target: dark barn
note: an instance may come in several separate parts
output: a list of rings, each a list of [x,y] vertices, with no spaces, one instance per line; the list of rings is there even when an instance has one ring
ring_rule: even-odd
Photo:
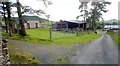
[[[56,29],[68,28],[69,29],[80,28],[84,30],[87,28],[87,23],[84,21],[73,20],[69,21],[64,21],[60,20],[62,21],[56,23],[56,24],[53,25],[53,28]]]

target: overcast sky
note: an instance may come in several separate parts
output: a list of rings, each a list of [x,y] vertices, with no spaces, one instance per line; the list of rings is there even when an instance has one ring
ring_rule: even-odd
[[[60,19],[65,20],[74,20],[77,18],[75,17],[79,15],[79,9],[78,8],[80,4],[79,0],[52,0],[52,2],[53,4],[46,8],[45,7],[42,2],[38,2],[37,0],[20,0],[20,1],[23,5],[27,5],[32,7],[34,9],[42,9],[46,11],[47,11],[47,13],[51,15],[51,16],[50,20],[57,21],[62,20]],[[119,0],[105,0],[108,1],[112,2],[112,4],[107,6],[107,8],[109,11],[105,14],[103,16],[104,19],[107,20],[114,19],[118,19],[118,4]]]

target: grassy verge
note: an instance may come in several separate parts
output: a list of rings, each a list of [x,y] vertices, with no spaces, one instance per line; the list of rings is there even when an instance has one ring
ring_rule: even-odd
[[[35,58],[34,58],[27,54],[20,52],[10,52],[10,60],[11,64],[40,64],[40,62]]]
[[[106,33],[109,34],[112,38],[113,40],[118,46],[120,49],[120,41],[119,40],[120,32],[116,32],[110,31]]]
[[[38,29],[28,29],[27,32],[28,36],[24,37],[21,37],[18,35],[17,34],[13,35],[14,36],[10,38],[13,39],[21,40],[29,42],[42,44],[46,45],[50,44],[51,46],[51,44],[64,45],[79,44],[83,44],[88,43],[98,38],[99,37],[101,36],[98,34],[96,34],[92,32],[88,34],[87,32],[79,34],[77,37],[76,34],[67,33],[55,32],[52,33],[53,37],[52,42],[49,38],[49,33],[50,35],[49,30],[50,29],[44,28],[40,28]]]
[[[8,44],[9,52],[10,56],[10,60],[11,64],[30,64],[31,65],[36,64],[40,64],[40,61],[37,59],[33,57],[29,54],[22,51],[19,51],[15,50],[15,46],[11,44]]]
[[[2,31],[0,29],[0,37],[2,37]]]

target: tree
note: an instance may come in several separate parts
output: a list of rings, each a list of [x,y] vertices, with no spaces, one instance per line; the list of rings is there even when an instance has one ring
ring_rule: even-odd
[[[1,2],[0,4],[3,6],[0,6],[2,9],[0,12],[2,15],[3,15],[6,27],[5,30],[6,28],[6,33],[8,33],[8,24],[6,16],[6,11],[5,2]]]
[[[1,2],[0,4],[2,4],[2,6],[1,5],[0,7],[2,7],[2,11],[0,12],[2,13],[4,18],[3,18],[5,22],[6,33],[8,33],[8,28],[9,30],[9,34],[11,37],[13,32],[14,34],[14,26],[13,22],[11,18],[11,4],[13,3],[9,2]]]
[[[87,3],[88,5],[89,1],[87,2],[79,2],[81,3],[80,7],[79,5],[80,13],[84,13],[82,14],[81,14],[75,18],[78,19],[79,17],[83,17],[85,22],[88,16],[87,6],[88,8]]]
[[[83,1],[84,0],[79,0],[81,4],[79,7],[80,11],[80,15],[75,18],[78,19],[79,17],[83,17],[84,21],[86,21],[86,19],[87,19],[89,14],[88,9],[88,4],[90,1],[89,0]],[[80,28],[80,23],[79,26]],[[84,30],[84,27],[83,28]]]
[[[92,2],[91,4],[93,8],[91,8],[89,13],[90,15],[87,20],[88,20],[91,25],[90,24],[90,28],[93,30],[96,30],[96,22],[99,21],[100,18],[102,18],[102,13],[105,13],[109,10],[106,10],[106,6],[111,4],[111,2]]]
[[[114,22],[111,24],[115,25],[118,25],[118,22]]]
[[[77,16],[76,19],[78,19],[79,17],[83,17],[84,18],[84,21],[88,22],[89,23],[89,26],[92,30],[95,30],[96,29],[96,22],[99,21],[100,18],[102,18],[103,21],[105,20],[102,18],[102,13],[106,13],[109,10],[106,10],[106,6],[111,4],[111,2],[104,2],[104,1],[94,1],[94,0],[92,1],[92,3],[90,2],[90,0],[85,0],[85,1],[84,0],[80,0],[81,5],[79,6],[80,12],[81,15]],[[88,3],[91,3],[91,6],[90,7],[92,8],[90,10],[87,10],[87,8],[88,6],[87,5]],[[91,6],[92,6],[92,7]],[[82,14],[83,13],[83,14]]]
[[[23,20],[22,15],[21,9],[21,5],[19,1],[20,0],[17,0],[17,11],[19,19],[19,34],[22,36],[26,36],[27,35],[26,32]]]
[[[52,4],[52,2],[48,0],[37,0],[43,2],[46,7],[47,7],[47,6]]]
[[[10,2],[5,2],[6,6],[7,14],[8,15],[7,19],[9,24],[9,35],[12,36],[12,25],[11,14],[10,9],[11,11],[10,6]]]

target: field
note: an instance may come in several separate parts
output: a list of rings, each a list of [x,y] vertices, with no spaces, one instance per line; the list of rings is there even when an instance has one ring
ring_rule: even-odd
[[[100,34],[96,34],[92,32],[88,34],[87,32],[81,33],[78,35],[70,33],[55,32],[52,32],[52,36],[53,36],[52,40],[50,40],[50,34],[49,29],[45,28],[40,28],[36,29],[28,29],[27,32],[28,36],[23,38],[24,37],[17,36],[19,35],[15,35],[12,37],[10,38],[13,39],[21,40],[29,42],[42,44],[47,45],[57,45],[55,44],[60,45],[66,45],[79,44],[83,44],[88,43],[100,37],[101,35]]]

